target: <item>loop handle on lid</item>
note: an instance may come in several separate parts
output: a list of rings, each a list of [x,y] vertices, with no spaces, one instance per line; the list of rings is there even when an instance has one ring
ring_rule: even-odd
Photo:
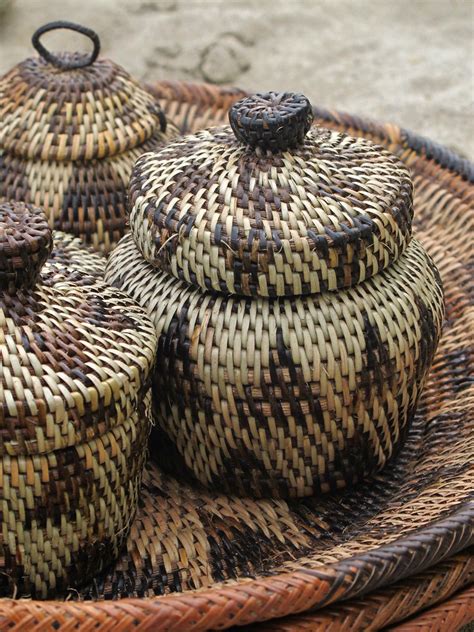
[[[72,22],[64,21],[55,21],[46,24],[37,29],[32,37],[32,44],[42,58],[54,66],[63,70],[67,70],[81,68],[88,66],[94,63],[98,56],[100,51],[100,40],[96,32],[91,29]],[[41,36],[50,31],[59,29],[66,29],[74,31],[89,37],[93,43],[93,51],[89,55],[85,55],[70,57],[66,57],[54,54],[47,50],[40,41]]]
[[[253,147],[257,146],[275,151],[283,151],[303,143],[305,135],[310,129],[313,119],[312,107],[309,101],[304,95],[295,93],[281,93],[273,92],[260,93],[244,98],[233,105],[229,112],[229,121],[237,139],[244,143]]]

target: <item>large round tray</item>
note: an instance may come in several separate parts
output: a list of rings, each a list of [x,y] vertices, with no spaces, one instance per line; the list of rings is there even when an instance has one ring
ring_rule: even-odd
[[[397,603],[397,616],[382,623],[398,621],[446,597],[472,580],[472,568],[466,576],[462,551],[474,543],[474,391],[473,302],[474,166],[447,149],[390,124],[379,125],[352,116],[315,108],[316,123],[373,139],[396,153],[411,168],[415,183],[416,234],[437,262],[444,282],[447,308],[443,337],[416,418],[403,451],[379,476],[335,497],[312,498],[293,502],[244,500],[212,493],[172,479],[151,463],[146,474],[141,509],[135,521],[126,551],[113,569],[79,593],[72,590],[64,601],[0,600],[0,629],[128,630],[135,626],[156,630],[208,630],[243,625],[317,609],[333,617],[327,607],[344,600],[343,611],[359,609],[368,621],[383,609],[376,603]],[[244,92],[237,90],[175,82],[163,82],[148,86],[160,99],[168,115],[186,132],[225,121],[228,106]],[[428,604],[426,591],[415,589],[423,584],[425,571],[433,567],[434,578]],[[446,573],[443,562],[454,569],[448,589],[441,579]],[[411,593],[403,579],[417,576]],[[376,598],[387,586],[393,597]],[[412,594],[404,610],[402,594]]]

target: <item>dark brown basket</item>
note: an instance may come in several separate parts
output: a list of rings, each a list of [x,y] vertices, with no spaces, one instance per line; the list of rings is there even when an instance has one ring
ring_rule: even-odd
[[[331,127],[374,139],[396,153],[410,168],[415,181],[416,234],[436,261],[444,282],[447,312],[444,332],[420,405],[419,411],[401,454],[381,474],[347,492],[332,497],[294,501],[254,501],[216,494],[174,480],[151,464],[146,474],[140,509],[121,561],[79,595],[70,593],[69,601],[0,601],[0,629],[75,629],[128,630],[136,626],[157,630],[206,630],[228,628],[319,609],[346,601],[344,616],[367,622],[381,615],[381,626],[398,622],[465,585],[467,560],[457,555],[474,543],[474,466],[472,459],[474,436],[473,358],[471,317],[473,301],[472,249],[467,238],[474,226],[474,167],[445,148],[391,125],[376,125],[354,117],[315,108],[315,119]],[[207,86],[167,82],[152,86],[168,114],[176,119],[185,132],[223,121],[230,103],[244,93]],[[428,583],[427,596],[417,586]],[[413,577],[413,589],[403,578]],[[78,597],[99,599],[95,601],[78,601]],[[431,580],[424,573],[433,567]],[[463,605],[463,622],[469,605]]]

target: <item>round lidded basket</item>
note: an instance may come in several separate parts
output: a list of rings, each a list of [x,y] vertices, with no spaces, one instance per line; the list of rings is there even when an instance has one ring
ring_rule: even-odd
[[[94,31],[69,22],[60,21],[44,25],[33,36],[33,44],[41,56],[27,59],[10,70],[0,81],[0,139],[2,179],[0,183],[0,199],[25,201],[44,208],[52,228],[77,235],[98,250],[108,252],[126,231],[126,190],[133,164],[141,153],[155,149],[177,135],[177,129],[164,115],[157,101],[119,66],[108,59],[98,58],[101,42]],[[45,32],[64,27],[79,32],[92,39],[94,47],[92,54],[68,53],[53,54],[45,48],[40,39]]]
[[[245,98],[230,110],[231,127],[208,130],[174,141],[158,153],[144,154],[137,162],[130,182],[130,234],[122,240],[108,262],[105,279],[133,296],[151,314],[159,337],[157,361],[154,376],[154,408],[158,429],[155,433],[157,458],[170,460],[173,471],[190,470],[203,484],[246,496],[299,497],[342,488],[382,468],[403,443],[438,342],[443,314],[442,286],[435,266],[418,241],[411,241],[412,185],[408,170],[395,156],[366,140],[318,128],[308,131],[313,115],[307,99],[301,95],[271,93]]]
[[[148,411],[149,375],[156,346],[156,337],[149,319],[129,297],[107,286],[91,273],[84,273],[80,267],[61,269],[59,262],[71,245],[66,244],[51,266],[46,262],[53,246],[52,235],[45,215],[41,210],[22,203],[0,204],[0,337],[2,352],[0,397],[0,596],[10,595],[14,586],[16,594],[44,597],[89,580],[114,560],[127,536],[136,508],[150,426]],[[88,270],[93,270],[97,263],[93,254]],[[82,257],[86,263],[89,253],[85,249]]]

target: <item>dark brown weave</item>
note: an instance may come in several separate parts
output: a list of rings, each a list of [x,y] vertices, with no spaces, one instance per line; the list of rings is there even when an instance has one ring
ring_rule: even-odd
[[[313,114],[310,102],[304,95],[299,94],[268,92],[245,98],[233,105],[229,112],[229,122],[238,140],[252,147],[259,146],[273,151],[286,150],[304,142],[304,138],[309,130],[313,119]]]
[[[0,204],[0,291],[7,291],[12,294],[20,287],[30,288],[35,284],[41,268],[49,256],[53,246],[52,235],[45,216],[42,211],[20,203],[14,207],[8,204]]]

